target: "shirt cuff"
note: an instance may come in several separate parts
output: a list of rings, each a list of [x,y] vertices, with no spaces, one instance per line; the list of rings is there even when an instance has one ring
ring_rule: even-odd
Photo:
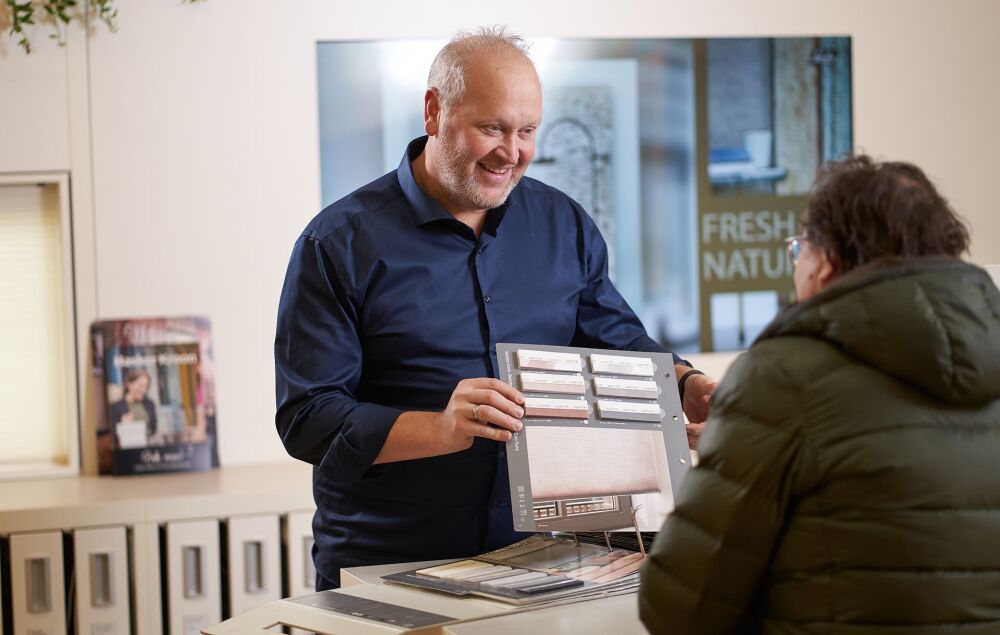
[[[394,422],[406,411],[370,403],[359,403],[355,409],[344,419],[340,433],[336,435],[326,454],[320,462],[319,469],[328,478],[337,483],[346,484],[358,481],[367,472],[382,449]]]

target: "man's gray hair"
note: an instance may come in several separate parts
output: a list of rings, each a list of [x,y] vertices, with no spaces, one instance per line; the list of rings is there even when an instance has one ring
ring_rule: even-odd
[[[474,54],[482,52],[498,57],[514,54],[522,56],[530,62],[528,51],[529,46],[521,36],[511,33],[503,26],[485,26],[470,30],[462,31],[455,35],[437,54],[430,68],[428,80],[428,89],[436,89],[442,108],[448,108],[458,102],[464,94],[465,86],[465,77],[469,63]]]

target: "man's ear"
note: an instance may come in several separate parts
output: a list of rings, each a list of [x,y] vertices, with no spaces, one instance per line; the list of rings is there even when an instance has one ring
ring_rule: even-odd
[[[424,132],[430,136],[435,136],[439,133],[441,109],[440,98],[435,88],[430,88],[425,92],[424,103]]]

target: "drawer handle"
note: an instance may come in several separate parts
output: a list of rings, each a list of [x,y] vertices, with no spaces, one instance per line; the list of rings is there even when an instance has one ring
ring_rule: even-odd
[[[303,582],[305,588],[314,589],[316,584],[316,572],[312,552],[314,544],[314,539],[312,535],[307,535],[302,537],[303,545],[303,566],[304,578]]]
[[[33,614],[50,612],[52,608],[50,569],[50,559],[46,557],[26,558],[27,598],[27,612]]]
[[[244,560],[245,593],[254,594],[266,592],[265,565],[265,547],[263,541],[256,540],[243,542]]]
[[[97,608],[101,608],[114,606],[113,564],[113,555],[108,552],[94,552],[89,555],[91,606]]]
[[[204,574],[203,569],[205,565],[203,554],[203,546],[199,545],[185,546],[182,549],[183,567],[183,583],[184,597],[190,599],[199,598],[205,596],[204,583]]]

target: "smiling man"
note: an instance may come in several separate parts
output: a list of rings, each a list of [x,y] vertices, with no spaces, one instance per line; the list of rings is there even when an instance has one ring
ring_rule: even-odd
[[[453,43],[453,50],[445,50],[432,68],[425,100],[424,117],[428,139],[424,150],[413,163],[414,177],[418,184],[450,214],[479,233],[488,210],[503,205],[534,157],[535,133],[540,123],[542,110],[541,86],[532,63],[518,47],[476,46],[483,40],[469,38]],[[464,62],[465,69],[460,81],[449,81],[453,68]]]
[[[335,203],[316,216],[295,243],[281,297],[276,334],[277,429],[289,454],[314,465],[314,528],[318,589],[335,587],[342,567],[468,556],[509,544],[521,537],[513,531],[504,443],[521,427],[523,395],[497,379],[496,343],[511,342],[660,351],[608,278],[606,245],[588,214],[564,193],[522,175],[531,161],[542,110],[541,86],[521,39],[500,29],[483,29],[455,37],[434,59],[423,104],[426,136],[411,142],[398,168]],[[684,408],[695,424],[704,420],[714,381],[700,373],[686,378]],[[678,377],[692,370],[676,356]]]

